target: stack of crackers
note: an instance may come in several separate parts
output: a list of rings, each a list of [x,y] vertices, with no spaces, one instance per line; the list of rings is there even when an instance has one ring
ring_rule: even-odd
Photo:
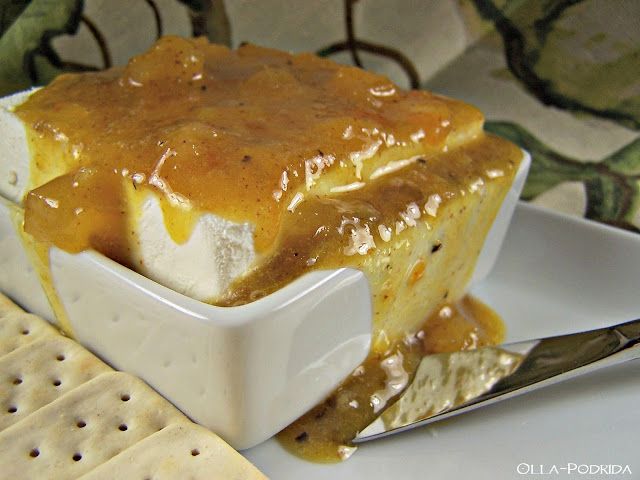
[[[140,379],[125,373],[115,371],[77,343],[59,334],[57,330],[45,321],[20,309],[0,294],[0,457],[0,478],[21,479],[113,479],[265,479],[264,475],[216,435],[192,422]]]

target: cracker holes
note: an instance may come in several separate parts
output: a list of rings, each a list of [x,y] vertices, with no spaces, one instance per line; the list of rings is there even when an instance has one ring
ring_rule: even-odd
[[[38,448],[34,448],[29,452],[29,456],[33,458],[35,458],[39,456],[40,454],[40,452]]]
[[[7,410],[8,413],[12,414],[17,413],[18,409],[16,406],[10,406]]]
[[[23,330],[22,328],[21,334],[24,335],[28,335],[30,334],[30,330],[28,328],[24,328]]]
[[[79,428],[83,428],[87,426],[86,422],[82,420],[79,420],[76,424],[76,426]]]
[[[62,382],[60,381],[62,380],[56,379],[52,381],[52,385],[55,387],[57,387],[61,386]]]
[[[59,354],[56,356],[56,360],[61,362],[65,360],[65,358],[66,358],[64,354]]]
[[[82,460],[82,455],[79,453],[75,453],[72,458],[75,462]]]
[[[126,402],[130,400],[131,398],[132,397],[128,394],[122,394],[120,398],[121,398],[121,401]]]
[[[197,449],[192,449],[191,451],[191,455],[194,456],[194,457],[199,455],[200,453],[199,449],[195,448]]]
[[[127,431],[128,430],[128,426],[127,425],[123,423],[118,426],[118,429],[123,432]]]
[[[18,377],[17,377],[12,381],[13,385],[19,385],[23,383],[23,382],[22,378]]]

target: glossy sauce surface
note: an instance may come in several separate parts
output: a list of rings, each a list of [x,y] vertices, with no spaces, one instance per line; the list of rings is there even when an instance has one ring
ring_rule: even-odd
[[[311,269],[356,265],[377,246],[403,241],[402,231],[416,225],[417,220],[436,222],[438,209],[461,197],[481,196],[486,183],[509,186],[521,152],[508,142],[482,134],[482,115],[470,105],[422,91],[402,91],[385,77],[306,54],[295,55],[248,45],[235,51],[200,40],[165,37],[146,53],[132,59],[126,68],[59,77],[15,110],[27,127],[32,155],[32,189],[25,201],[25,230],[38,240],[74,253],[91,247],[134,269],[127,223],[134,205],[128,204],[124,185],[155,192],[161,200],[166,228],[177,244],[186,241],[203,211],[253,226],[258,259],[252,270],[212,304],[229,305],[247,303],[273,291]],[[415,279],[420,279],[420,266],[416,264]]]
[[[406,284],[418,290],[425,287],[424,280],[431,281],[429,267],[432,258],[443,245],[437,241],[426,248],[427,254],[411,264],[404,265],[388,263],[394,249],[416,250],[425,248],[426,239],[418,234],[418,238],[407,235],[409,231],[426,224],[426,231],[437,230],[455,214],[482,200],[483,190],[488,183],[506,193],[519,162],[520,151],[510,143],[493,136],[483,135],[459,147],[429,158],[420,157],[413,163],[364,186],[356,191],[331,195],[311,195],[292,212],[282,219],[282,229],[277,241],[279,247],[269,255],[247,275],[239,279],[218,303],[224,305],[240,305],[273,292],[311,269],[330,269],[348,266],[364,269],[375,287],[372,276],[381,277],[382,269],[392,276],[400,276],[406,279]],[[464,254],[471,258],[471,267],[482,245],[483,237],[463,240]],[[383,305],[385,292],[375,292],[374,302]],[[386,303],[394,300],[394,292],[387,292]]]
[[[143,188],[150,188],[162,194],[166,202],[165,214],[181,215],[193,209],[219,214],[232,220],[254,224],[256,247],[260,252],[271,251],[285,215],[293,210],[297,199],[314,191],[320,178],[331,171],[337,187],[368,181],[367,156],[386,154],[389,162],[419,153],[440,151],[455,122],[481,118],[477,110],[423,91],[402,91],[384,77],[322,59],[309,54],[293,55],[249,45],[235,51],[208,43],[202,39],[191,40],[169,37],[160,40],[150,51],[131,60],[126,68],[79,75],[62,75],[15,111],[31,129],[34,157],[31,185],[38,186],[59,173],[60,164],[66,164],[69,176],[55,181],[41,196],[55,202],[33,201],[28,205],[32,216],[55,218],[59,226],[79,221],[73,212],[84,209],[77,217],[95,215],[90,207],[113,205],[116,210],[121,196],[115,184],[123,177]],[[72,252],[94,246],[91,232],[72,238],[44,228],[53,222],[34,222],[27,228],[35,235]],[[112,231],[122,228],[116,216],[86,223],[100,225],[109,224]],[[189,238],[188,226],[170,229],[177,241]],[[55,149],[64,151],[60,156],[51,153]]]

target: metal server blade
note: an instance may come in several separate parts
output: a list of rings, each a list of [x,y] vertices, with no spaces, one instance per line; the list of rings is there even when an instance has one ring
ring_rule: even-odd
[[[470,351],[425,356],[420,364],[413,382],[395,403],[373,422],[357,435],[353,442],[361,443],[414,428],[522,394],[605,367],[640,357],[640,319],[630,322],[590,331],[493,347],[486,347]]]

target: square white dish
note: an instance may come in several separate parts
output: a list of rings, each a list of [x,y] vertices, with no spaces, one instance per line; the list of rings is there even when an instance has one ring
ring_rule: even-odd
[[[640,396],[640,361],[612,367],[463,415],[397,435],[362,445],[347,462],[334,465],[311,464],[286,453],[274,439],[245,452],[246,456],[270,477],[281,479],[347,479],[429,478],[435,480],[457,478],[492,480],[524,478],[557,468],[558,474],[549,474],[543,478],[609,478],[604,475],[579,474],[577,469],[614,465],[629,466],[631,473],[620,478],[637,478],[640,474],[637,446],[640,411],[637,407]],[[640,317],[640,300],[637,293],[640,282],[640,235],[519,203],[495,268],[472,292],[499,312],[507,325],[507,341],[517,341],[603,327]]]
[[[114,367],[140,376],[195,421],[213,430],[237,449],[248,448],[270,437],[327,396],[368,355],[371,339],[371,302],[368,283],[361,272],[351,269],[311,272],[278,291],[251,304],[237,307],[217,307],[194,300],[160,285],[92,251],[71,255],[52,247],[50,254],[52,283],[65,310],[76,339]],[[0,197],[0,289],[27,309],[55,323],[55,319],[27,257],[12,218],[13,203]],[[485,277],[493,267],[531,162],[526,152],[513,184],[485,241],[470,284],[474,285]]]

